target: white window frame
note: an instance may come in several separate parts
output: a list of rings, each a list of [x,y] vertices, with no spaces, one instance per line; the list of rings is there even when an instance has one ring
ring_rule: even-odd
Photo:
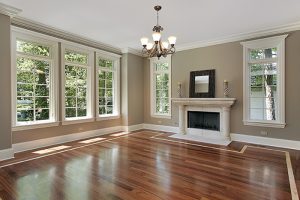
[[[155,58],[151,58],[150,61],[150,96],[151,100],[150,101],[151,117],[158,118],[164,118],[171,119],[172,110],[171,97],[171,92],[172,86],[171,88],[172,80],[172,73],[171,75],[172,68],[171,55],[169,55],[165,58],[159,58],[161,59]],[[169,85],[169,101],[170,109],[168,114],[164,114],[158,113],[156,111],[156,92],[155,87],[154,64],[158,64],[156,63],[168,63]]]
[[[38,33],[30,31],[15,27],[12,27],[11,36],[11,60],[12,72],[11,70],[12,86],[12,130],[15,131],[25,130],[32,129],[48,127],[57,126],[59,125],[58,112],[59,114],[58,107],[58,74],[58,43],[55,38]],[[25,54],[16,52],[16,43],[17,39],[27,41],[44,45],[50,47],[50,58],[45,58],[41,56],[42,59],[49,61],[51,65],[50,72],[50,89],[49,94],[50,98],[49,109],[49,120],[45,120],[33,122],[22,122],[18,123],[16,113],[17,109],[16,108],[17,104],[16,100],[17,94],[17,83],[16,85],[17,78],[17,69],[16,62],[17,54],[30,58],[36,58]]]
[[[97,52],[96,50],[96,64],[95,62],[96,68],[96,109],[97,121],[116,119],[120,118],[120,68],[120,60],[121,56],[116,54],[106,52],[98,50]],[[115,102],[114,107],[113,114],[100,115],[99,112],[99,76],[98,71],[100,68],[98,65],[98,59],[100,58],[105,59],[113,61],[114,67],[115,69],[113,70],[114,74],[114,94],[114,98],[113,102]],[[112,70],[107,70],[110,71]]]
[[[240,43],[243,45],[243,119],[244,125],[256,126],[267,127],[280,128],[284,128],[286,124],[285,121],[285,38],[289,35],[283,35],[261,39],[244,42]],[[249,51],[252,49],[262,49],[272,48],[277,47],[277,58],[273,59],[272,58],[269,60],[277,63],[277,81],[278,103],[278,113],[276,121],[264,120],[251,120],[250,117],[250,100],[249,102],[250,94],[250,80],[249,76],[250,72],[249,67],[250,60]]]
[[[90,48],[86,46],[70,42],[62,42],[61,45],[61,86],[62,84],[61,91],[61,105],[62,123],[63,125],[74,124],[79,123],[92,122],[95,120],[94,115],[94,53],[93,49]],[[69,50],[77,52],[86,54],[88,55],[87,74],[87,115],[86,117],[82,117],[66,118],[65,115],[65,64],[67,63],[65,60],[65,50]],[[79,65],[81,64],[77,64],[75,65]]]

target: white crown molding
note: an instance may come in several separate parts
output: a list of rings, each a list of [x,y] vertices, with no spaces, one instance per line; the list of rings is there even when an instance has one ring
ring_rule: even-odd
[[[0,161],[6,160],[9,159],[14,158],[14,153],[13,148],[9,148],[9,149],[0,150]]]
[[[225,37],[218,38],[211,40],[207,40],[184,44],[176,46],[176,51],[181,51],[193,49],[210,46],[227,43],[251,39],[254,38],[263,37],[271,35],[279,34],[288,32],[293,31],[300,30],[300,22],[294,22],[296,23],[292,23],[285,25],[281,26],[277,26],[272,28],[265,29],[244,33],[232,35]]]
[[[12,18],[17,15],[21,12],[22,12],[22,10],[8,5],[1,3],[0,4],[0,13],[11,17]]]
[[[87,46],[101,50],[107,51],[116,54],[121,55],[122,53],[121,49],[117,47],[107,44],[103,43],[81,36],[50,26],[37,22],[27,19],[20,17],[15,17],[11,20],[11,24],[14,26],[37,32],[54,37],[68,41],[73,42]]]

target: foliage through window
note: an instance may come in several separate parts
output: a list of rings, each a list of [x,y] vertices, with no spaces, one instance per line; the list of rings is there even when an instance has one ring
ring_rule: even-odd
[[[54,110],[51,106],[52,97],[51,92],[52,85],[51,81],[53,69],[53,59],[51,55],[51,47],[47,45],[41,44],[34,42],[22,40],[17,38],[16,41],[16,81],[16,119],[15,121],[16,125],[23,125],[53,120],[53,114]]]
[[[70,118],[87,117],[87,108],[88,100],[87,96],[88,84],[88,55],[86,54],[73,51],[69,50],[65,50],[65,79],[65,118]]]
[[[116,87],[115,85],[116,71],[113,60],[104,59],[100,57],[99,56],[97,61],[98,71],[98,80],[99,100],[99,116],[108,115],[113,115],[116,110],[115,108],[116,104],[115,99],[115,92]]]
[[[169,58],[165,58],[167,59],[163,59],[151,62],[151,68],[152,78],[151,83],[152,91],[151,89],[152,107],[152,113],[153,115],[162,116],[170,116],[171,112],[170,99],[170,88],[171,90],[170,81],[171,63]]]
[[[251,42],[251,41],[243,43],[244,47],[245,61],[244,59],[245,73],[245,86],[248,87],[243,89],[246,91],[244,112],[245,110],[244,120],[249,122],[279,123],[284,124],[283,101],[282,97],[284,92],[281,88],[284,83],[284,79],[283,75],[284,69],[284,38],[280,37],[263,39]]]

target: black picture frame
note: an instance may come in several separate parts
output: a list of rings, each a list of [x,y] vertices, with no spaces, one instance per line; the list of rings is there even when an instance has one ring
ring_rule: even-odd
[[[215,96],[215,71],[213,68],[212,70],[208,70],[194,71],[190,72],[190,79],[189,96],[191,98],[214,98]],[[206,93],[196,93],[195,90],[195,77],[197,76],[209,76],[209,85],[208,92]]]

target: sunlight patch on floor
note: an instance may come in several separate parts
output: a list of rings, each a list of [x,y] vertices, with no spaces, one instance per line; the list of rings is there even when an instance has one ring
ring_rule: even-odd
[[[68,148],[72,147],[71,146],[67,146],[64,145],[60,146],[50,148],[37,151],[33,152],[35,154],[45,154],[50,153],[56,151],[62,150]]]
[[[119,133],[111,134],[110,136],[116,137],[126,135],[129,133],[127,132],[123,132]]]
[[[89,139],[87,140],[81,141],[78,143],[87,144],[99,141],[104,140],[107,138],[102,138],[98,137],[98,138]]]

